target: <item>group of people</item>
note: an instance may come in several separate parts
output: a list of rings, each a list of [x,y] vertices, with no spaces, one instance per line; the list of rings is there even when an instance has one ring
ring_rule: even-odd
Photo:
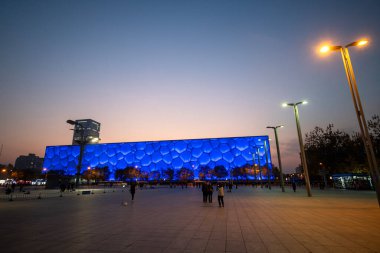
[[[212,203],[213,197],[213,193],[214,189],[212,184],[209,181],[208,183],[204,183],[202,184],[203,202],[206,203]],[[224,207],[224,185],[220,183],[218,183],[216,188],[218,193],[218,201],[219,207]],[[136,184],[131,182],[129,190],[133,201],[134,199],[136,188]]]
[[[202,186],[203,202],[206,203],[212,203],[213,193],[214,189],[212,184],[209,182],[207,183],[203,183]],[[224,186],[223,184],[219,184],[217,185],[218,197],[218,201],[219,207],[224,207]]]
[[[62,193],[66,191],[65,190],[71,191],[75,191],[75,183],[73,182],[64,182],[60,180],[59,181],[59,186],[60,190]]]

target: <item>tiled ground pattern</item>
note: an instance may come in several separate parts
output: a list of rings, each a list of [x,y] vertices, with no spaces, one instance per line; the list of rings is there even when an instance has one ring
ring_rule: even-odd
[[[166,188],[137,190],[135,202],[131,203],[129,192],[119,190],[105,194],[99,193],[91,195],[73,195],[37,200],[21,200],[10,202],[3,199],[0,203],[0,252],[7,252],[151,252],[240,252],[334,252],[380,252],[380,212],[374,192],[355,192],[328,190],[324,191],[313,190],[313,198],[306,197],[305,191],[294,193],[289,189],[283,194],[276,186],[270,191],[264,188],[240,187],[225,195],[225,208],[219,208],[214,194],[214,204],[203,204],[201,190],[194,188],[181,189],[177,187],[172,189]],[[127,205],[121,205],[126,201]]]

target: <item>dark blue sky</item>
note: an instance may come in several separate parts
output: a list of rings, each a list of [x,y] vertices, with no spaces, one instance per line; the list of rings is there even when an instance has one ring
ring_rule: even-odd
[[[367,118],[379,112],[380,79],[378,72],[380,68],[380,1],[79,1],[2,1],[0,4],[0,144],[4,145],[0,163],[13,163],[17,155],[33,153],[43,156],[45,145],[69,144],[72,133],[65,121],[69,119],[92,118],[102,123],[101,136],[103,142],[134,141],[257,135],[269,134],[273,138],[273,133],[265,128],[267,125],[284,124],[285,128],[280,130],[280,140],[285,170],[292,171],[299,163],[296,129],[292,109],[282,109],[281,103],[308,99],[310,103],[300,109],[301,123],[304,134],[317,125],[325,127],[329,122],[350,133],[358,130],[357,123],[340,55],[336,52],[324,58],[315,53],[319,44],[326,41],[338,44],[346,44],[366,36],[371,41],[366,48],[351,48],[350,51]],[[275,155],[274,142],[271,155]]]

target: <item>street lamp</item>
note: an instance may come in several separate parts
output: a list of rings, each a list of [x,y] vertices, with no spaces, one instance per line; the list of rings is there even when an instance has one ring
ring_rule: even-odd
[[[278,160],[280,172],[280,182],[282,190],[282,192],[285,192],[284,183],[283,179],[282,166],[280,154],[279,144],[278,139],[277,128],[281,128],[285,126],[281,125],[278,125],[280,126],[267,126],[267,128],[273,129],[275,134],[276,145],[277,151]]]
[[[292,103],[283,103],[282,106],[285,107],[289,106],[293,107],[295,116],[297,129],[299,142],[301,154],[301,160],[304,171],[306,188],[308,197],[312,197],[311,190],[309,176],[307,165],[306,157],[304,149],[303,141],[302,136],[300,124],[299,120],[298,105],[303,104],[307,104],[307,101],[300,101],[302,102]]]
[[[347,79],[353,102],[359,125],[361,133],[361,135],[364,145],[369,166],[375,187],[378,203],[380,207],[380,174],[372,144],[367,125],[367,122],[365,118],[363,107],[361,103],[360,97],[351,61],[349,54],[348,47],[357,46],[361,47],[367,45],[369,41],[364,39],[362,40],[356,41],[348,44],[344,46],[333,46],[327,45],[322,47],[320,50],[321,53],[326,53],[330,51],[335,51],[340,50],[346,74]]]
[[[5,180],[7,177],[7,169],[3,168],[1,171],[4,175]],[[2,177],[3,177],[3,176],[2,175]]]
[[[86,142],[84,139],[84,126],[78,122],[71,120],[67,120],[66,122],[71,125],[74,125],[74,132],[77,125],[78,126],[80,127],[80,140],[76,142],[78,142],[80,146],[80,152],[78,160],[77,170],[76,175],[76,188],[78,188],[80,180],[80,176],[82,164],[84,150],[86,143]]]

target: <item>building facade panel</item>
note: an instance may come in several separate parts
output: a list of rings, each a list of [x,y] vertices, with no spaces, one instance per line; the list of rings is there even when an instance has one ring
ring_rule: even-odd
[[[153,141],[141,142],[98,144],[88,144],[85,147],[81,171],[85,171],[88,167],[93,168],[97,168],[108,167],[110,174],[110,180],[114,180],[116,170],[131,167],[139,168],[143,172],[161,171],[170,168],[176,171],[182,168],[190,169],[194,171],[194,177],[197,178],[199,169],[206,166],[212,169],[217,166],[224,166],[229,172],[235,168],[257,164],[271,168],[271,163],[270,146],[268,136],[249,136],[247,137],[236,137],[186,140]],[[75,175],[79,157],[80,145],[71,145],[69,146],[48,146],[45,153],[44,168],[51,170],[61,170],[70,175]],[[264,142],[266,142],[268,150],[265,150]]]

